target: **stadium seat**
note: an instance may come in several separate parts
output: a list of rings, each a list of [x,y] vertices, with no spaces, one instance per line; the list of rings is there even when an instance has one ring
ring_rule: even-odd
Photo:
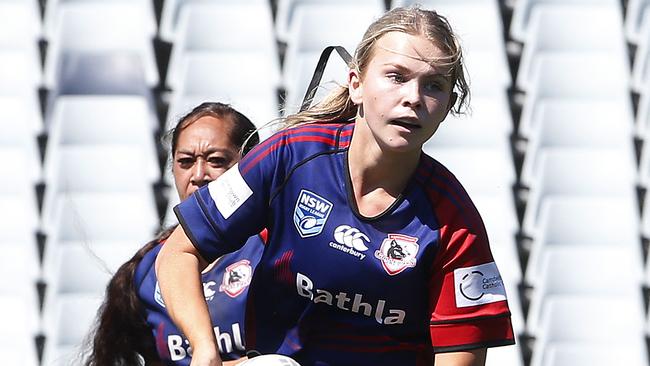
[[[134,2],[70,2],[62,7],[58,11],[48,49],[45,65],[45,87],[53,88],[57,79],[57,74],[68,67],[75,68],[64,56],[71,54],[99,54],[108,55],[112,53],[136,55],[141,61],[146,83],[152,87],[158,84],[159,78],[153,48],[151,31],[149,22],[143,20],[146,16],[143,12],[143,7]],[[130,65],[122,71],[129,71],[134,66]]]
[[[51,248],[44,259],[44,263],[42,279],[47,284],[43,304],[44,308],[54,307],[59,297],[78,294],[89,294],[103,296],[109,281],[113,275],[121,265],[131,258],[144,243],[107,241],[100,241],[91,243],[68,242],[62,243],[55,248]]]
[[[199,3],[226,5],[238,5],[249,4],[270,7],[270,2],[267,0],[221,0],[217,2],[210,0],[167,0],[163,1],[159,32],[159,37],[165,41],[174,43],[177,39],[177,29],[180,18],[181,11],[186,5],[193,4],[201,4]]]
[[[466,147],[478,147],[498,149],[509,148],[510,138],[513,128],[513,124],[505,94],[496,93],[490,97],[476,97],[472,94],[470,109],[466,114],[456,115],[449,113],[435,133],[425,145],[433,150],[437,148]]]
[[[145,195],[151,195],[153,185],[160,177],[160,173],[156,166],[142,154],[142,147],[133,145],[74,145],[70,146],[62,146],[58,149],[53,149],[47,157],[45,170],[45,189],[42,212],[46,217],[53,209],[53,205],[57,198],[76,193],[109,192],[134,193]]]
[[[21,48],[11,47],[6,47],[0,44],[0,96],[26,97],[35,94],[42,81],[42,75],[39,56],[36,43]]]
[[[471,196],[478,194],[503,195],[510,195],[516,178],[515,170],[508,146],[503,146],[499,149],[478,147],[474,148],[465,147],[459,148],[438,148],[425,144],[423,151],[443,164],[457,177]],[[496,170],[500,174],[493,174]]]
[[[546,248],[544,257],[539,266],[539,275],[530,279],[534,288],[531,297],[527,320],[528,333],[533,335],[537,334],[539,323],[543,320],[539,317],[546,301],[550,296],[563,295],[598,296],[616,298],[624,298],[642,304],[642,259],[639,255],[639,251],[616,243],[609,245],[596,245],[588,246],[567,242],[560,245],[554,245]]]
[[[524,45],[519,65],[517,77],[517,85],[519,89],[526,91],[530,86],[532,78],[532,71],[537,69],[535,63],[544,61],[538,57],[543,54],[564,53],[582,53],[595,52],[605,54],[611,59],[617,59],[622,64],[627,63],[627,55],[625,39],[622,28],[622,15],[617,12],[613,12],[609,6],[564,5],[562,6],[537,6],[532,10],[530,19],[528,36],[524,41]]]
[[[313,4],[304,4],[294,10],[286,49],[282,76],[286,94],[284,109],[285,115],[297,112],[321,53],[325,47],[337,45],[345,48],[350,54],[354,53],[356,47],[368,25],[382,13],[373,5],[364,4],[352,5],[328,5],[318,2]],[[333,80],[342,84],[347,84],[347,66],[339,60],[337,55],[332,55],[327,69],[332,71],[325,74],[320,85],[328,85]],[[345,23],[345,27],[340,26]]]
[[[544,357],[541,366],[573,366],[578,365],[601,366],[608,366],[616,364],[635,366],[644,366],[648,365],[648,358],[645,343],[641,340],[637,340],[629,343],[621,344],[587,344],[576,342],[570,342],[550,345],[546,347]]]
[[[37,143],[37,139],[33,131],[30,131],[30,126],[27,124],[21,124],[21,118],[11,119],[2,119],[3,112],[0,112],[0,127],[3,131],[0,135],[0,149],[5,157],[12,156],[18,160],[12,161],[5,161],[5,163],[20,170],[15,173],[19,175],[14,178],[10,178],[14,183],[17,178],[21,178],[25,179],[22,183],[34,184],[38,182],[42,179],[42,172],[40,150]],[[0,177],[11,174],[8,170],[0,173]],[[0,183],[0,186],[7,187],[8,182],[4,184]],[[22,165],[19,168],[18,164]]]
[[[636,118],[636,133],[639,138],[645,141],[650,141],[650,87],[645,89],[641,92],[640,97],[638,104],[638,108]]]
[[[3,220],[0,221],[0,226],[3,230],[3,236],[10,238],[22,239],[30,235],[34,235],[39,228],[39,221],[38,208],[34,199],[33,195],[28,194],[21,194],[16,191],[12,192],[0,194],[0,207],[2,207],[4,212],[11,213],[3,215]],[[31,190],[31,187],[26,188]]]
[[[43,309],[43,333],[46,338],[42,363],[46,365],[67,365],[80,364],[80,357],[83,339],[90,331],[95,319],[96,313],[102,301],[102,296],[94,294],[69,294],[56,297],[51,304]]]
[[[635,167],[636,161],[634,146],[634,122],[630,111],[607,103],[591,102],[583,100],[549,100],[540,104],[537,109],[538,114],[534,124],[529,129],[520,179],[521,183],[525,186],[533,185],[533,173],[537,168],[540,152],[548,148],[612,149],[610,151],[619,151],[622,155],[620,163],[624,163]]]
[[[34,304],[38,304],[36,293],[36,283],[39,276],[40,268],[40,262],[35,237],[33,235],[19,239],[14,234],[12,238],[3,238],[0,242],[0,248],[3,254],[0,258],[0,277],[4,279],[0,284],[0,294],[7,293],[29,291],[34,291],[33,298],[35,299]]]
[[[19,147],[15,146],[5,146],[0,143],[0,158],[3,163],[4,167],[0,174],[0,195],[14,194],[19,197],[23,197],[25,201],[36,208],[37,200],[36,193],[34,185],[40,182],[41,174],[40,161],[35,161],[35,157],[31,154],[29,154]]]
[[[261,65],[256,62],[256,53],[230,53],[226,55],[216,55],[208,53],[193,53],[187,55],[185,64],[181,74],[179,87],[172,93],[168,115],[168,128],[174,126],[178,119],[183,116],[193,108],[203,102],[210,101],[228,103],[245,114],[259,127],[278,117],[277,96],[277,90],[279,83],[279,72],[274,65]],[[228,71],[216,74],[213,70],[235,70],[246,69],[246,78],[242,79],[240,73]]]
[[[544,136],[555,136],[563,141],[570,140],[579,145],[595,145],[603,143],[607,146],[611,145],[599,139],[607,132],[611,133],[615,142],[624,141],[626,136],[632,138],[637,135],[632,107],[629,99],[619,98],[610,101],[601,99],[581,98],[547,98],[535,102],[534,112],[526,119],[521,119],[519,127],[519,134],[531,144],[531,140],[539,140]],[[566,124],[566,136],[554,133],[555,128],[562,124]],[[594,121],[594,131],[585,131],[590,121]],[[614,130],[602,131],[611,125],[617,126]],[[632,135],[629,134],[632,128]]]
[[[35,366],[39,366],[38,356],[34,342],[33,337],[21,337],[21,340],[13,340],[10,344],[4,343],[0,346],[0,354],[3,354],[3,361],[10,365]]]
[[[40,19],[39,2],[36,0],[7,0],[0,2],[0,48],[4,48],[10,45],[19,46],[30,45],[35,46],[42,32]]]
[[[96,53],[67,53],[61,56],[62,61],[56,75],[56,80],[48,95],[48,108],[58,97],[67,95],[78,96],[83,95],[87,96],[94,95],[119,96],[138,96],[146,98],[149,104],[153,105],[152,94],[146,83],[142,62],[141,55],[130,51],[112,51]]]
[[[545,200],[554,197],[567,197],[608,198],[620,200],[629,205],[636,201],[635,183],[636,175],[636,167],[630,164],[627,159],[629,155],[617,149],[548,148],[539,152],[535,169],[532,174],[533,178],[526,199],[526,207],[523,218],[522,227],[523,232],[534,237],[538,232],[538,224],[541,210]],[[631,214],[638,216],[635,209]]]
[[[35,366],[39,364],[35,340],[35,336],[38,329],[38,302],[34,291],[31,299],[18,294],[4,293],[0,290],[0,322],[3,326],[0,329],[0,352],[3,352],[3,362],[8,365]]]
[[[639,220],[635,205],[635,200],[625,200],[618,197],[560,197],[554,196],[545,199],[540,208],[537,229],[533,238],[525,274],[526,282],[533,285],[539,281],[544,263],[546,264],[548,249],[571,246],[587,251],[600,247],[617,248],[627,251],[638,258],[642,258],[642,247],[639,232]],[[641,267],[628,268],[631,273],[642,270]]]
[[[529,34],[530,22],[533,10],[542,6],[559,8],[566,5],[575,6],[605,6],[609,7],[611,12],[616,13],[621,13],[621,3],[617,0],[518,0],[514,5],[510,29],[509,32],[511,37],[516,40],[524,43]]]
[[[577,100],[614,105],[622,110],[632,110],[629,92],[629,74],[628,67],[617,58],[610,58],[608,54],[592,53],[583,54],[579,53],[572,54],[544,54],[538,56],[539,60],[532,72],[532,81],[523,101],[520,122],[520,133],[525,136],[529,135],[531,126],[538,115],[538,109],[545,101],[573,101]],[[601,76],[597,78],[593,76],[597,74]],[[624,119],[629,114],[623,114]],[[606,74],[602,70],[607,70]]]
[[[49,134],[46,156],[50,154],[53,150],[66,145],[109,144],[119,144],[139,146],[143,149],[143,156],[155,167],[157,160],[155,144],[152,131],[157,123],[146,101],[140,97],[122,96],[67,96],[57,98],[47,115],[46,124]]]
[[[40,106],[36,90],[32,90],[22,95],[11,95],[8,93],[0,92],[0,128],[4,131],[10,132],[11,129],[15,129],[21,132],[26,132],[31,136],[35,138],[38,134],[42,132],[44,124],[40,111]]]
[[[367,7],[369,13],[377,15],[382,14],[385,10],[385,5],[383,0],[359,0],[352,2],[344,0],[278,0],[276,19],[275,23],[277,36],[279,40],[289,43],[293,32],[294,23],[298,17],[296,15],[299,9],[303,7],[318,6],[327,6],[342,14],[346,13],[348,7],[361,6]]]
[[[277,126],[277,120],[279,117],[279,110],[275,93],[267,89],[268,94],[266,96],[248,93],[244,92],[232,93],[225,90],[222,91],[216,90],[214,92],[206,91],[187,91],[191,94],[185,95],[181,95],[178,93],[172,93],[166,125],[168,130],[174,127],[180,119],[201,103],[206,102],[219,102],[229,104],[249,118],[259,130],[260,138],[262,140],[270,136]],[[166,182],[171,183],[170,172],[165,172],[165,178]]]
[[[638,43],[634,57],[632,71],[632,75],[631,86],[633,90],[639,93],[646,94],[646,92],[650,86],[650,77],[649,73],[650,63],[650,21],[647,21],[645,26],[640,30],[641,34],[641,41]],[[649,13],[648,17],[650,18],[650,9],[648,13]],[[646,117],[648,112],[644,111]]]
[[[45,250],[48,251],[50,246],[60,242],[73,241],[92,242],[98,240],[132,241],[138,243],[145,243],[149,241],[159,226],[159,220],[152,194],[148,196],[137,193],[77,193],[64,196],[58,198],[48,220],[48,233]]]
[[[277,47],[273,31],[273,22],[271,12],[268,5],[247,3],[241,4],[195,3],[188,3],[183,8],[180,15],[176,40],[171,53],[166,82],[171,89],[176,89],[180,82],[180,75],[186,55],[197,52],[202,53],[210,52],[218,56],[233,53],[256,53],[249,55],[261,66],[274,69],[279,73],[279,59]],[[236,37],[223,36],[237,33]],[[240,20],[245,16],[246,22]]]
[[[156,21],[154,13],[153,2],[146,0],[88,0],[87,2],[92,3],[107,4],[114,3],[120,6],[128,6],[129,12],[133,12],[140,15],[144,33],[151,37],[155,36],[157,29]],[[44,15],[44,38],[49,39],[53,36],[55,24],[58,20],[61,9],[70,6],[75,6],[76,0],[49,0],[45,2]]]
[[[574,296],[554,296],[548,299],[544,309],[545,315],[544,320],[536,337],[530,365],[535,366],[546,365],[547,348],[563,345],[579,351],[577,346],[588,345],[593,346],[597,345],[607,350],[626,345],[634,345],[633,349],[639,352],[646,349],[642,345],[644,340],[643,327],[643,309],[641,305],[624,299],[610,299],[594,297]],[[638,356],[630,356],[631,360],[637,358]],[[598,329],[593,328],[597,322]],[[612,309],[617,309],[614,315]]]
[[[4,325],[0,330],[0,339],[3,343],[11,341],[11,338],[19,339],[22,337],[35,337],[39,329],[39,317],[38,319],[39,305],[38,294],[35,286],[16,286],[20,283],[16,281],[12,287],[4,285],[0,289],[0,322]],[[15,273],[11,276],[16,276],[19,274]]]
[[[639,44],[647,42],[647,38],[644,38],[643,29],[650,25],[650,9],[648,0],[629,0],[627,3],[627,9],[625,19],[625,33],[628,40],[629,41],[634,44]]]

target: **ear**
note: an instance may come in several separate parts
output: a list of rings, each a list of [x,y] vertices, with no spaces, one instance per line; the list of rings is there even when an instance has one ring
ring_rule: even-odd
[[[350,99],[355,105],[361,105],[362,101],[363,89],[361,79],[356,69],[350,69],[348,76],[348,85],[349,89]]]

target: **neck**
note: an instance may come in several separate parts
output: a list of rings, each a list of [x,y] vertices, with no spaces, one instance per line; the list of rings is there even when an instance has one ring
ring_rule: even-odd
[[[350,144],[348,162],[352,184],[357,205],[361,214],[371,217],[381,213],[392,204],[397,197],[404,191],[419,162],[420,151],[399,152],[388,151],[380,146],[374,138],[365,121],[358,121],[355,125],[354,133]]]

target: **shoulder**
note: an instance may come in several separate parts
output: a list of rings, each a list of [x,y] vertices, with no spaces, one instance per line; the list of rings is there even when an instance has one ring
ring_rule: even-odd
[[[442,225],[453,223],[469,227],[475,227],[482,228],[483,224],[478,211],[467,192],[455,175],[442,164],[433,158],[423,153],[415,177],[418,184],[422,187],[433,210],[436,216]]]
[[[140,262],[136,267],[134,277],[134,281],[137,289],[144,280],[148,274],[153,273],[155,276],[155,272],[153,270],[157,256],[161,249],[164,244],[164,241],[158,243],[150,250],[144,254]]]
[[[240,163],[241,172],[245,173],[253,167],[271,157],[275,157],[276,162],[282,161],[283,166],[296,164],[318,154],[335,151],[348,147],[354,124],[348,123],[321,123],[313,122],[299,125],[281,130],[276,133],[250,151]]]

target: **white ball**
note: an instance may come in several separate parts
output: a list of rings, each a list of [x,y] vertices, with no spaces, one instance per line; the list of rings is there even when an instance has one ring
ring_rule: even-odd
[[[255,357],[247,360],[237,365],[240,366],[299,366],[301,365],[289,357],[283,355],[275,354],[268,354]]]

